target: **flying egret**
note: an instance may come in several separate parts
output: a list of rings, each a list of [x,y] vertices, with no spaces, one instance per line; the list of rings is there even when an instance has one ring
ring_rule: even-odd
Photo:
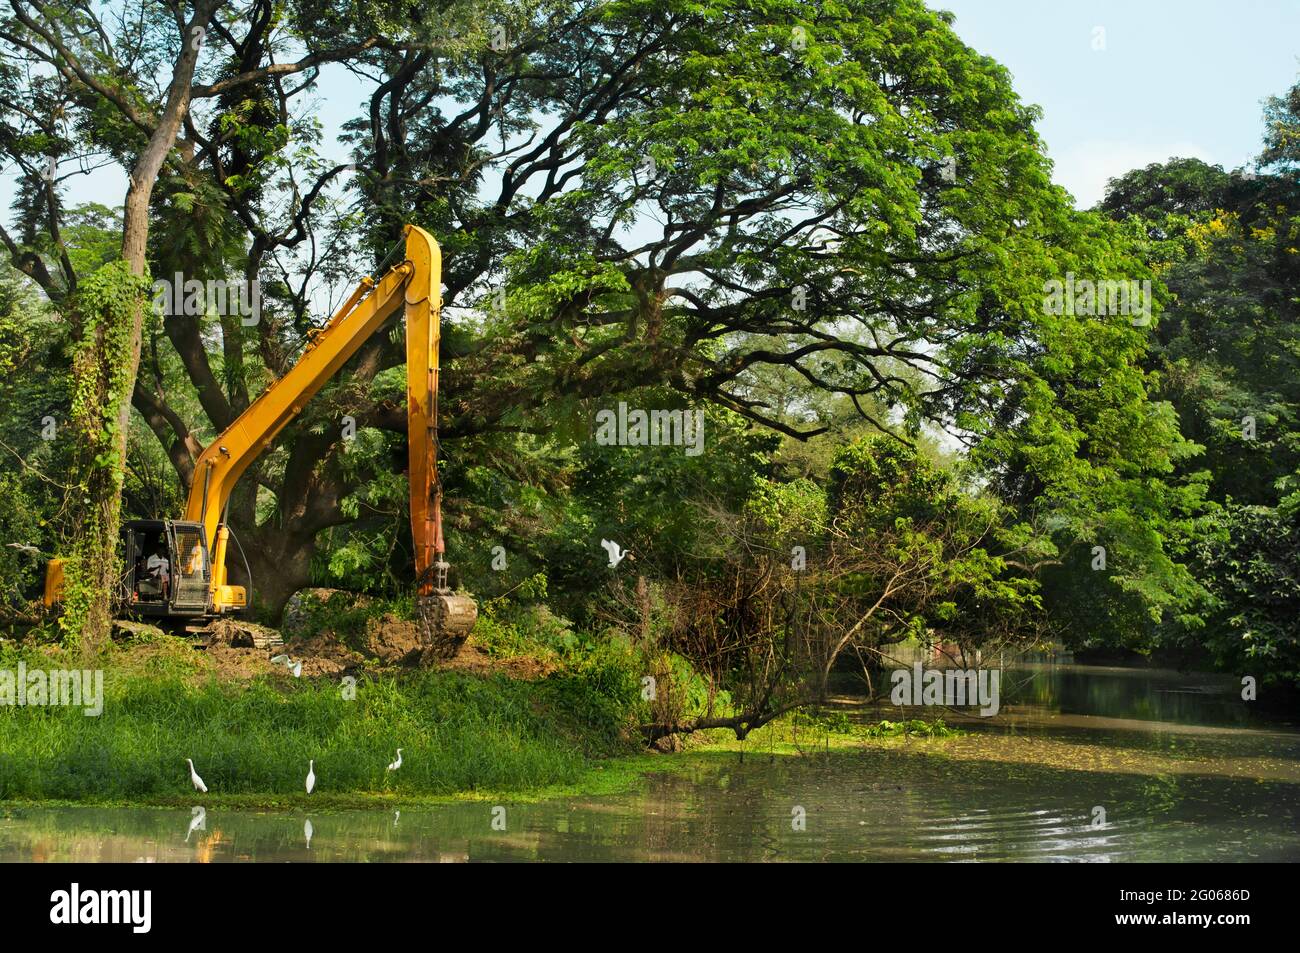
[[[316,778],[314,771],[314,759],[309,761],[309,772],[306,778],[306,790],[308,794],[311,794],[314,789]]]
[[[191,780],[195,788],[200,792],[207,793],[208,789],[201,778],[197,773],[193,764],[192,759],[186,758],[190,768]]]
[[[386,771],[394,771],[401,767],[402,763],[402,749],[398,747],[396,755],[396,760],[387,766]]]
[[[40,550],[32,545],[24,543],[11,542],[6,544],[10,548],[15,549],[26,554],[36,555],[40,555]]]

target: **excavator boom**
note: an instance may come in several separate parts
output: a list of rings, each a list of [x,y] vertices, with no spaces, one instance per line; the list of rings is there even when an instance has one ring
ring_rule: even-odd
[[[302,357],[285,375],[271,385],[200,455],[186,508],[186,520],[201,524],[212,560],[211,610],[218,614],[243,605],[243,592],[227,584],[225,561],[228,532],[225,525],[227,503],[239,478],[285,427],[379,328],[401,307],[406,311],[410,509],[420,616],[427,642],[452,653],[476,621],[477,608],[469,598],[454,595],[447,587],[441,520],[441,490],[437,469],[437,399],[440,328],[441,254],[436,241],[424,230],[408,224],[405,229],[405,259],[378,279],[364,278],[345,303],[311,339]]]

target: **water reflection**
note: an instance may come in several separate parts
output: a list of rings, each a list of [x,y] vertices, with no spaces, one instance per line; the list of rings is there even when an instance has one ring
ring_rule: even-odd
[[[1069,651],[1057,648],[1040,651],[987,655],[981,659],[955,658],[950,661],[960,667],[992,667],[1004,670],[1001,687],[1003,703],[1067,714],[1086,714],[1151,721],[1220,726],[1276,725],[1276,716],[1262,716],[1252,704],[1241,699],[1241,681],[1232,675],[1179,671],[1144,665],[1109,666],[1077,664]],[[891,663],[904,668],[920,660],[927,665],[950,663],[948,659],[935,660],[934,653],[924,646],[907,643],[890,648]]]
[[[508,829],[494,832],[490,804],[461,802],[426,810],[405,809],[400,828],[386,811],[350,811],[304,819],[295,815],[208,810],[206,831],[179,812],[165,809],[9,808],[0,819],[0,861],[208,861],[715,860],[1056,860],[1111,861],[1300,860],[1300,785],[1240,778],[1101,774],[1036,766],[965,762],[877,750],[850,754],[796,758],[748,757],[743,765],[732,755],[694,756],[692,771],[649,778],[644,790],[631,795],[508,805]],[[795,804],[805,808],[806,828],[796,831],[791,812]]]

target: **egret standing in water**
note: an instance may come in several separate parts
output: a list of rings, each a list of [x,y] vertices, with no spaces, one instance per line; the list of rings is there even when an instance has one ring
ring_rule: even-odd
[[[387,772],[395,771],[401,767],[402,763],[402,756],[401,758],[402,749],[398,747],[396,754],[396,760],[388,765],[386,769]]]
[[[306,778],[306,791],[309,795],[313,792],[316,780],[314,773],[314,759],[309,761],[309,772]]]
[[[190,768],[191,780],[196,790],[207,794],[208,789],[201,778],[195,770],[192,759],[186,758]]]

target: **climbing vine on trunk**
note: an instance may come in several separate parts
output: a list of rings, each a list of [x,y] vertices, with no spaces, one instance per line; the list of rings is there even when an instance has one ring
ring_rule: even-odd
[[[133,330],[139,310],[146,306],[149,279],[131,273],[129,262],[118,260],[106,265],[81,282],[71,308],[82,328],[73,359],[72,397],[69,424],[76,450],[68,511],[71,515],[65,574],[65,610],[61,623],[67,645],[79,645],[88,655],[97,652],[107,640],[111,618],[112,593],[119,571],[116,541],[120,523],[120,499],[126,438],[120,412],[134,383]]]

